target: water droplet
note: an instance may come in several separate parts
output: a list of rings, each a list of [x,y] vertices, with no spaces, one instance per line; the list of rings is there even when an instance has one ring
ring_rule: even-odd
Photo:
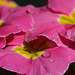
[[[48,52],[46,50],[43,54],[43,57],[48,58],[52,55]]]
[[[29,10],[27,10],[27,13],[31,13],[31,11]]]
[[[43,65],[46,66],[46,64]]]
[[[54,59],[50,59],[50,62],[53,63],[56,61]]]

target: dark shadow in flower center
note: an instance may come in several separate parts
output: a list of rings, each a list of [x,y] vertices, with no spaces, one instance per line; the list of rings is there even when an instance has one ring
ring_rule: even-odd
[[[44,36],[37,36],[37,39],[35,39],[29,42],[24,41],[23,44],[23,45],[25,49],[25,51],[28,51],[30,53],[35,53],[41,51],[43,51],[49,48],[54,47],[50,44],[53,43],[54,43],[54,46],[55,46],[57,45],[46,37]]]

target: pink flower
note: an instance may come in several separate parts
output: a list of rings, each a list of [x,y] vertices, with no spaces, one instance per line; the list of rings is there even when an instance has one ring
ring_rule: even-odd
[[[61,24],[59,23],[58,22],[59,14],[55,13],[52,12],[47,9],[47,7],[43,6],[45,7],[41,7],[39,10],[41,11],[36,12],[32,12],[32,11],[30,8],[31,13],[30,13],[32,17],[34,22],[33,25],[33,29],[31,31],[30,36],[27,37],[27,40],[30,40],[36,36],[36,35],[40,34],[38,35],[43,35],[48,37],[50,39],[54,41],[60,46],[65,46],[61,41],[59,36],[58,33],[58,28],[59,28]],[[29,38],[30,39],[28,39],[28,38]],[[34,36],[34,37],[33,37],[33,36]]]
[[[49,11],[46,6],[38,8],[33,7],[35,6],[29,5],[28,6],[20,8],[18,8],[16,14],[19,14],[25,12],[23,13],[28,12],[24,15],[30,15],[32,20],[33,21],[29,20],[30,21],[25,20],[28,21],[26,23],[24,19],[24,21],[20,22],[22,23],[21,25],[17,19],[15,22],[16,24],[17,22],[19,26],[22,30],[22,31],[26,32],[27,28],[31,27],[29,25],[33,26],[32,27],[32,29],[30,29],[29,33],[30,31],[30,35],[28,36],[27,37],[27,41],[33,39],[35,37],[37,37],[35,36],[39,34],[40,36],[40,34],[43,35],[41,34],[45,35],[50,38],[50,39],[55,41],[58,45],[61,44],[62,46],[62,42],[58,40],[60,40],[61,39],[57,40],[57,36],[59,39],[58,32],[58,28],[60,24],[57,22],[57,20],[59,16],[59,14],[55,13],[54,15],[54,13]],[[23,24],[24,22],[26,25],[26,26]],[[25,18],[26,17],[22,18],[25,19]],[[19,18],[20,20],[22,19],[20,18]],[[28,18],[27,16],[26,19]],[[43,33],[44,32],[46,33]],[[26,41],[26,38],[25,39]]]
[[[15,34],[12,34],[8,36],[7,35],[6,41],[7,39],[7,45],[9,45],[9,46],[2,50],[1,48],[0,52],[1,50],[0,54],[1,52],[0,56],[1,54],[0,58],[2,59],[0,59],[1,67],[6,69],[12,71],[16,72],[20,74],[33,75],[39,75],[43,74],[45,75],[50,74],[54,75],[63,74],[67,69],[71,59],[69,57],[71,56],[68,51],[69,50],[71,49],[63,47],[58,47],[54,41],[50,40],[51,39],[50,37],[55,31],[57,35],[57,33],[59,25],[59,24],[56,23],[56,17],[59,15],[54,15],[54,14],[47,11],[44,12],[44,14],[41,10],[40,14],[33,11],[31,15],[34,21],[34,25],[32,30],[25,32],[26,31]],[[34,14],[32,14],[35,13],[37,14],[37,16]],[[49,20],[49,18],[52,18],[52,19]],[[47,15],[48,13],[49,15]],[[48,16],[50,15],[50,17]],[[37,22],[36,20],[37,18]],[[41,21],[43,22],[40,22]],[[53,36],[52,37],[53,39]]]
[[[58,30],[61,24],[59,23],[58,23],[57,19],[59,16],[59,14],[51,12],[45,7],[39,8],[35,8],[32,6],[27,6],[23,8],[20,8],[12,9],[12,12],[11,10],[12,15],[10,16],[15,16],[16,19],[13,20],[13,23],[18,24],[17,26],[21,29],[21,31],[17,33],[13,34],[12,32],[10,35],[6,36],[6,45],[8,46],[3,49],[0,49],[0,67],[1,67],[8,70],[16,72],[20,74],[29,75],[51,75],[61,75],[68,69],[69,63],[74,62],[75,60],[75,50],[74,52],[73,47],[68,48],[69,46],[65,47],[64,45],[63,47],[63,38],[66,39],[62,35],[58,34]],[[70,44],[70,45],[74,42],[72,40],[69,41],[72,41]],[[59,46],[57,45],[58,43],[62,45]],[[12,21],[11,19],[10,22]],[[17,17],[19,18],[16,18]],[[67,40],[66,41],[67,43]]]
[[[24,9],[23,13],[20,7],[14,8],[12,8],[12,9],[6,6],[0,6],[0,16],[1,14],[0,19],[0,38],[1,36],[0,40],[0,44],[1,42],[0,48],[3,48],[6,44],[5,45],[6,42],[4,37],[5,37],[10,34],[12,33],[16,33],[21,32],[21,29],[23,31],[27,31],[33,27],[31,26],[33,23],[31,16],[26,12],[28,8],[32,7],[30,6],[25,7],[25,11]]]
[[[58,18],[58,22],[60,25],[59,30],[58,28],[58,33],[65,38],[66,38],[72,41],[75,41],[75,15],[74,17],[75,13],[75,9],[74,11],[75,5],[75,1],[73,0],[48,0],[48,5],[47,5],[49,10],[50,8],[52,11],[53,12],[60,14]]]
[[[26,36],[24,32],[21,32],[16,34],[11,34],[11,35],[7,37],[7,42],[9,46],[4,49],[0,49],[0,67],[4,68],[8,70],[16,72],[20,74],[33,75],[39,75],[43,74],[45,75],[50,74],[55,75],[59,74],[63,74],[65,70],[67,70],[69,62],[70,62],[68,50],[67,52],[67,48],[62,47],[58,47],[53,41],[49,40],[50,39],[42,35],[36,36],[36,38],[28,42],[24,41],[24,39]],[[26,50],[24,53],[25,48]]]

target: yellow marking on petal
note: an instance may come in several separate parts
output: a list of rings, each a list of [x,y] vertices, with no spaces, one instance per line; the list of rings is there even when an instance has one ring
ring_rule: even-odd
[[[28,53],[30,52],[25,51],[21,52],[23,51],[18,51],[18,53],[26,57],[27,58],[31,58],[32,54]]]
[[[36,53],[32,55],[32,59],[38,58],[38,57],[44,53],[44,51],[38,51],[40,52],[36,52]]]
[[[8,1],[8,6],[12,7],[13,8],[19,6],[14,2],[10,1],[9,3]]]
[[[15,51],[24,51],[24,48],[20,46],[16,46],[12,49]]]
[[[5,1],[0,1],[0,5],[6,5],[12,8],[19,6],[14,2],[10,1],[9,2]]]
[[[70,15],[70,16],[64,14],[60,15],[60,17],[58,19],[59,23],[62,24],[75,24],[75,9]]]
[[[71,12],[71,17],[74,18],[75,18],[75,10],[73,10],[72,14]]]
[[[4,22],[2,19],[0,22],[0,27]]]
[[[17,53],[18,53],[26,57],[26,58],[30,58],[34,59],[39,57],[40,55],[44,53],[44,51],[39,51],[34,53],[30,53],[27,51],[25,51],[25,48],[20,46],[15,46],[15,48],[14,46],[12,50],[17,51]]]

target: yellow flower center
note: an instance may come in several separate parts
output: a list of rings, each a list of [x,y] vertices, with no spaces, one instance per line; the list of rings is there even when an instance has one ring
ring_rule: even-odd
[[[30,58],[34,59],[39,57],[39,56],[45,52],[43,51],[49,48],[50,48],[50,43],[49,39],[44,36],[40,36],[42,37],[37,37],[37,39],[35,39],[29,42],[24,41],[23,44],[23,46],[17,46],[13,47],[12,51],[13,50],[18,52],[16,53],[18,53],[26,57],[26,58]]]
[[[8,2],[3,0],[1,2],[0,0],[0,5],[6,5],[13,8],[18,6],[15,2],[11,1]]]
[[[75,24],[75,10],[73,10],[71,14],[70,15],[70,16],[64,14],[60,15],[60,17],[58,19],[59,23],[64,24]]]
[[[2,19],[0,22],[0,27],[4,22]]]

